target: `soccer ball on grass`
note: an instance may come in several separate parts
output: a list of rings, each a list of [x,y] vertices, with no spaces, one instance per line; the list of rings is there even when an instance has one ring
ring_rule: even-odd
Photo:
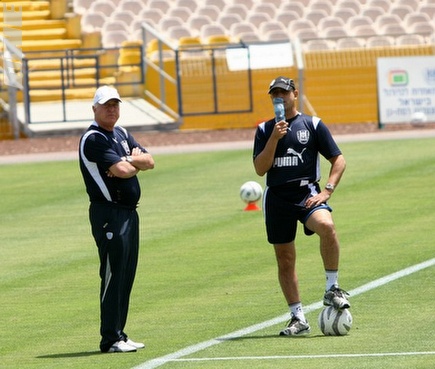
[[[328,306],[323,309],[320,313],[318,319],[318,324],[320,329],[324,335],[329,336],[342,336],[348,334],[352,326],[353,319],[351,314],[348,309],[343,309],[337,310],[332,306]]]

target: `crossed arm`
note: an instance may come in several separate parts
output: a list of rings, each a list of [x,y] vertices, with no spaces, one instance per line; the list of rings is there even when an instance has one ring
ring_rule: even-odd
[[[136,175],[139,171],[143,171],[154,168],[154,160],[151,155],[152,154],[142,152],[139,148],[133,148],[131,155],[132,162],[128,162],[126,157],[123,157],[122,160],[112,165],[109,169],[107,173],[108,176],[116,177],[121,178],[130,178]]]

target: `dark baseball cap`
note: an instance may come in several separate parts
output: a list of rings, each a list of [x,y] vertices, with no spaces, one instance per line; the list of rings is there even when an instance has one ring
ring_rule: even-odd
[[[276,88],[280,88],[286,90],[286,91],[295,90],[295,84],[293,80],[289,78],[281,76],[280,76],[271,81],[271,82],[269,86],[269,90],[268,93],[270,94],[272,90]]]

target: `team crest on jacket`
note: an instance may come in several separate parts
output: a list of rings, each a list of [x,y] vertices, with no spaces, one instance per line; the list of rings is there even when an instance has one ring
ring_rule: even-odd
[[[298,131],[297,132],[297,137],[298,141],[302,144],[307,144],[309,140],[310,135],[308,130],[300,130]]]
[[[128,145],[128,142],[125,140],[124,139],[121,143],[122,146],[127,155],[130,155],[130,149]]]

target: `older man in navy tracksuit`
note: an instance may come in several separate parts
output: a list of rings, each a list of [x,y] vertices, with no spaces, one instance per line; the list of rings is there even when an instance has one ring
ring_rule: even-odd
[[[154,168],[154,159],[124,128],[115,125],[120,115],[120,97],[116,89],[104,85],[95,92],[93,107],[94,121],[81,138],[79,150],[80,167],[90,201],[89,215],[93,235],[99,251],[101,284],[100,299],[101,322],[100,329],[101,337],[100,348],[101,352],[132,352],[145,345],[131,340],[124,331],[127,319],[130,295],[135,277],[139,247],[139,221],[136,209],[141,193],[137,173]]]

